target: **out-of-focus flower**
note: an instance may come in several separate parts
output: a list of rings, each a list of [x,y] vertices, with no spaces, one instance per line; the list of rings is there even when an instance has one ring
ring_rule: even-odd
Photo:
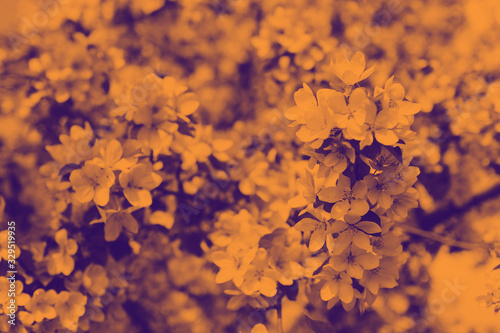
[[[55,301],[56,303],[57,293],[52,289],[47,291],[43,289],[37,289],[33,294],[30,300],[25,306],[26,311],[19,312],[20,319],[23,324],[28,325],[32,325],[35,321],[35,323],[43,321],[45,319],[53,319],[57,317],[57,313],[54,307]]]
[[[72,126],[70,129],[69,135],[65,134],[59,135],[59,140],[61,144],[45,147],[55,161],[59,162],[61,167],[68,164],[78,164],[85,160],[89,160],[96,156],[97,152],[94,147],[91,146],[90,143],[94,136],[94,133],[90,125],[87,121],[84,128],[76,125]]]
[[[47,269],[50,275],[56,275],[62,273],[67,276],[70,275],[74,268],[75,263],[72,256],[76,254],[78,247],[77,242],[73,239],[68,239],[67,230],[65,229],[60,229],[55,235],[55,240],[59,246],[59,249],[55,252],[48,255],[47,260]]]
[[[109,279],[106,271],[104,267],[96,264],[90,264],[85,270],[83,274],[83,284],[86,289],[93,295],[98,296],[102,296],[104,295],[109,284]]]
[[[277,291],[277,282],[280,278],[279,273],[269,267],[268,260],[268,255],[266,250],[260,247],[254,259],[243,277],[244,281],[240,288],[246,295],[251,295],[258,292],[266,296],[271,297],[275,295]]]
[[[9,247],[8,248],[9,242],[8,243],[9,235],[9,231],[7,230],[2,230],[4,231],[0,231],[0,263],[2,259],[7,261],[13,259],[12,256],[14,256],[14,259],[18,259],[21,253],[21,250],[19,246],[15,246],[15,248],[10,250],[15,252],[14,253],[9,253]],[[9,259],[9,254],[10,254],[10,258]]]
[[[347,85],[352,85],[367,78],[374,72],[375,66],[373,66],[365,70],[365,55],[361,52],[356,52],[349,61],[347,57],[344,53],[337,54],[335,58],[335,62],[331,61],[331,68],[335,75],[340,79]]]
[[[12,306],[11,300],[15,298],[15,310],[16,312],[19,306],[26,306],[26,304],[30,302],[30,295],[23,293],[24,286],[22,282],[17,279],[14,283],[14,288],[11,287],[12,281],[2,276],[0,279],[0,314],[5,313],[9,313]]]
[[[83,316],[85,312],[85,306],[87,303],[87,297],[82,294],[78,292],[74,292],[62,291],[57,296],[55,303],[55,310],[64,328],[68,329],[73,332],[77,332],[78,326],[79,318]]]

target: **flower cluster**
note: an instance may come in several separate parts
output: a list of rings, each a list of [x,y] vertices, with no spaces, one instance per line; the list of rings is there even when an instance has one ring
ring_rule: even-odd
[[[365,56],[357,52],[350,60],[340,54],[332,64],[332,70],[344,84],[342,91],[331,89],[319,89],[315,95],[309,86],[305,84],[293,95],[296,105],[287,110],[286,115],[293,122],[290,126],[298,126],[297,136],[304,144],[304,153],[309,159],[305,178],[301,180],[301,187],[297,196],[288,203],[293,207],[302,208],[299,214],[300,219],[294,227],[303,233],[311,253],[326,252],[329,257],[328,263],[313,278],[321,283],[321,299],[328,302],[329,309],[340,300],[345,309],[352,309],[357,303],[362,311],[368,302],[371,306],[380,288],[392,288],[396,286],[401,262],[401,241],[393,232],[394,223],[404,222],[409,210],[418,206],[418,192],[413,186],[419,173],[419,167],[410,166],[411,156],[406,153],[405,142],[415,134],[409,129],[420,106],[405,99],[405,91],[402,85],[389,78],[383,88],[377,87],[372,91],[366,88],[355,85],[373,73],[373,68],[365,70]]]

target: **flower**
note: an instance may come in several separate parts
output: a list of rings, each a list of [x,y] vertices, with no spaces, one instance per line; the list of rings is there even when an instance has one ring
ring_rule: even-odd
[[[320,291],[320,296],[323,301],[328,301],[334,297],[338,296],[342,302],[346,303],[350,303],[354,296],[354,291],[352,285],[352,281],[351,277],[344,272],[340,272],[336,271],[333,267],[329,265],[324,265],[322,271],[317,275],[313,276],[313,278],[318,279],[325,280],[326,282],[322,287]]]
[[[75,255],[78,249],[78,245],[74,239],[68,239],[66,229],[60,229],[55,235],[55,240],[59,246],[59,250],[56,252],[49,255],[47,261],[47,270],[50,275],[56,275],[62,273],[67,276],[70,275],[74,268],[74,261],[71,255]]]
[[[0,279],[0,314],[4,313],[8,313],[10,311],[8,307],[11,306],[11,299],[15,298],[15,310],[17,312],[18,306],[25,306],[30,301],[30,297],[28,294],[22,293],[24,287],[23,283],[19,280],[15,280],[15,289],[14,296],[11,286],[11,281],[7,279],[7,277],[2,276]]]
[[[369,206],[366,200],[367,190],[367,186],[363,180],[357,181],[351,189],[351,182],[350,178],[341,174],[335,187],[327,187],[321,190],[318,194],[319,199],[325,202],[334,203],[331,212],[331,217],[335,219],[340,219],[347,213],[361,216],[367,213],[369,209]]]
[[[379,237],[372,237],[372,243],[373,251],[378,254],[382,256],[394,256],[398,255],[402,253],[402,246],[400,238],[393,233],[395,232],[385,232]]]
[[[398,285],[396,280],[399,276],[397,261],[392,257],[387,257],[381,259],[378,267],[370,270],[365,270],[363,276],[360,281],[360,284],[368,289],[372,294],[377,295],[380,288],[393,288]]]
[[[109,242],[115,241],[119,236],[123,229],[125,228],[134,234],[138,232],[139,225],[136,219],[132,216],[131,212],[141,207],[135,207],[133,206],[126,209],[121,209],[113,200],[112,202],[114,207],[104,209],[98,206],[97,208],[101,217],[102,218],[91,221],[90,224],[98,223],[102,222],[105,223],[104,229],[105,235],[105,240]]]
[[[153,171],[151,164],[140,163],[130,169],[121,173],[119,177],[119,182],[125,196],[131,205],[139,207],[146,207],[152,205],[152,197],[150,191],[154,189],[160,185],[162,181],[162,177],[154,172]]]
[[[292,208],[302,207],[313,203],[316,199],[316,194],[314,176],[307,170],[305,170],[305,178],[301,178],[297,180],[298,195],[288,201],[288,205]]]
[[[404,187],[398,182],[394,180],[394,174],[390,171],[384,171],[377,178],[371,174],[364,177],[364,181],[365,181],[368,187],[368,191],[367,196],[371,204],[375,204],[378,203],[381,207],[385,209],[389,209],[393,202],[393,196],[400,194],[404,191]]]
[[[23,324],[27,325],[31,325],[35,322],[40,322],[46,319],[53,319],[57,317],[57,313],[54,307],[57,295],[56,291],[51,289],[47,291],[42,288],[35,290],[29,302],[24,306],[27,311],[23,311],[19,313],[20,319]]]
[[[270,248],[269,264],[271,268],[277,271],[280,275],[279,282],[283,285],[292,285],[294,280],[296,280],[304,276],[305,272],[304,267],[298,263],[302,258],[303,248],[302,244],[297,246],[292,246],[288,247],[282,246],[274,246]]]
[[[138,156],[141,152],[142,146],[138,140],[128,140],[122,145],[118,140],[114,139],[109,141],[106,145],[101,145],[100,150],[100,155],[102,160],[106,166],[112,170],[124,170],[128,169],[134,165],[138,162]]]
[[[212,260],[220,269],[216,276],[216,283],[224,283],[232,280],[237,287],[241,286],[243,279],[244,275],[255,256],[257,252],[257,248],[255,247],[240,257],[236,257],[227,253],[223,251],[217,251],[212,254]]]
[[[331,266],[337,271],[346,271],[350,277],[358,279],[362,278],[364,270],[371,270],[379,266],[379,256],[369,252],[354,245],[351,245],[338,255],[331,256],[330,262]]]
[[[294,121],[290,126],[302,125],[296,134],[299,139],[304,142],[310,142],[316,140],[322,141],[328,137],[334,125],[334,115],[332,110],[327,107],[327,101],[335,91],[328,89],[322,89],[318,90],[316,99],[310,87],[304,83],[302,88],[295,92],[294,97],[296,105],[286,110],[285,115],[287,118]]]
[[[260,293],[265,296],[270,297],[276,296],[277,288],[277,282],[280,278],[279,273],[269,267],[268,262],[268,252],[263,248],[259,248],[256,255],[244,276],[244,281],[240,288],[246,295],[251,295],[255,293]]]
[[[298,222],[294,227],[298,230],[304,232],[312,232],[309,242],[309,249],[312,251],[317,251],[322,248],[325,243],[327,234],[331,233],[330,227],[331,225],[326,216],[328,214],[320,207],[312,212],[315,218],[304,218]]]
[[[91,295],[98,296],[102,296],[105,294],[109,284],[109,279],[106,272],[105,268],[103,266],[95,264],[90,264],[85,270],[83,274],[83,285]]]
[[[75,191],[75,196],[77,200],[83,203],[90,202],[92,199],[98,205],[103,206],[107,204],[109,200],[109,192],[111,187],[115,181],[115,176],[112,170],[108,167],[105,164],[102,160],[96,158],[91,161],[86,161],[84,165],[81,169],[73,170],[70,175],[70,181],[72,186]]]
[[[382,94],[381,99],[383,109],[389,109],[392,116],[397,118],[399,123],[406,125],[410,125],[410,122],[406,116],[414,115],[419,112],[421,108],[420,104],[412,103],[408,101],[404,101],[405,93],[404,87],[398,83],[393,83],[394,76],[391,76],[386,82],[383,90],[379,88],[374,90],[376,90],[375,95],[379,95]]]
[[[331,227],[332,232],[339,234],[335,240],[331,234],[327,238],[327,247],[332,254],[338,254],[343,251],[352,243],[358,247],[367,251],[371,250],[370,239],[369,235],[380,233],[382,230],[380,226],[374,222],[368,221],[362,221],[360,216],[353,215],[345,215],[345,221],[338,220],[333,223]]]
[[[97,151],[89,144],[95,135],[89,122],[85,122],[85,127],[83,128],[74,124],[70,129],[69,135],[65,134],[59,135],[59,140],[61,144],[49,146],[45,147],[55,161],[59,162],[61,166],[73,163],[78,164],[83,161],[96,157]]]
[[[351,137],[360,131],[360,127],[365,123],[366,113],[366,107],[369,101],[363,88],[356,88],[349,97],[349,103],[347,104],[344,95],[341,93],[333,90],[328,100],[328,107],[334,112],[335,124],[337,127],[342,129],[345,136]]]
[[[260,323],[256,325],[252,328],[252,329],[250,333],[268,333],[268,331],[265,325]]]
[[[57,296],[55,303],[55,309],[64,328],[71,330],[73,332],[77,332],[78,326],[79,318],[84,315],[85,311],[85,306],[87,302],[87,296],[85,296],[79,292],[75,292],[61,291]]]
[[[335,58],[335,63],[332,58],[330,66],[334,74],[340,79],[347,85],[352,85],[367,78],[374,72],[375,66],[373,66],[365,70],[365,55],[361,52],[356,52],[353,56],[350,61],[344,53],[338,53]]]
[[[331,152],[326,155],[322,161],[325,166],[333,168],[334,172],[340,173],[344,172],[348,165],[348,159],[351,163],[355,163],[355,151],[351,145],[347,142],[341,142],[337,143],[333,143],[331,146]]]
[[[9,231],[7,230],[4,230],[0,231],[0,263],[2,259],[7,261],[13,259],[12,256],[13,254],[14,258],[14,259],[18,259],[21,253],[21,250],[19,246],[15,246],[15,248],[13,249],[9,249],[8,244],[9,246]],[[9,253],[9,250],[14,252]],[[9,255],[10,253],[11,257],[9,259]]]
[[[411,187],[404,192],[398,195],[393,198],[393,202],[391,206],[386,213],[390,217],[395,220],[400,221],[404,220],[408,215],[408,210],[418,207],[418,203],[419,193],[416,189]]]

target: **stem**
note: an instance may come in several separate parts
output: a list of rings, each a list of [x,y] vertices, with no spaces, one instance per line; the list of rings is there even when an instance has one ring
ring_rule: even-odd
[[[484,243],[479,243],[460,241],[431,232],[422,230],[418,228],[405,224],[398,224],[397,226],[401,228],[407,232],[436,241],[449,246],[457,247],[468,250],[474,250],[479,249],[490,250],[494,247],[492,245]]]
[[[277,332],[279,333],[283,333],[282,314],[282,307],[281,298],[280,298],[277,303],[276,307],[277,313]]]

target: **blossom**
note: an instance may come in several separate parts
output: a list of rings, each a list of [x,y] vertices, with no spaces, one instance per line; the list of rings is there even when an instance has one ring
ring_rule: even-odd
[[[15,246],[15,248],[14,249],[10,248],[9,250],[9,241],[8,243],[9,237],[9,230],[4,230],[0,231],[0,263],[2,259],[7,261],[13,259],[12,257],[13,255],[15,259],[18,259],[21,253],[21,250],[19,246]],[[9,259],[9,255],[10,253],[10,257]],[[10,250],[11,252],[8,251]]]
[[[85,312],[85,306],[87,302],[87,296],[85,296],[79,292],[75,292],[61,291],[57,296],[55,303],[55,309],[64,328],[71,330],[73,332],[77,332],[78,326],[79,318],[83,316]]]
[[[348,134],[353,138],[360,141],[360,149],[362,149],[366,146],[370,146],[373,142],[374,137],[380,143],[384,145],[391,146],[397,143],[399,140],[397,133],[398,117],[394,116],[390,111],[386,109],[382,110],[377,113],[377,107],[373,101],[370,101],[365,104],[366,115],[364,124],[357,129],[353,128]]]
[[[338,233],[338,235],[335,239],[330,234],[327,238],[327,247],[332,254],[338,254],[348,247],[351,243],[364,250],[371,250],[370,239],[369,235],[380,233],[382,230],[380,226],[374,222],[361,220],[361,216],[351,215],[345,215],[345,221],[339,220],[336,221],[332,224],[331,229],[334,233]]]
[[[104,236],[106,241],[111,242],[117,239],[124,228],[128,230],[133,233],[137,233],[139,226],[137,221],[130,212],[132,212],[141,207],[130,207],[126,209],[120,209],[114,201],[114,207],[110,207],[105,209],[97,206],[101,218],[91,221],[90,224],[100,223],[101,222],[105,223],[104,230],[105,234]]]
[[[70,175],[70,181],[72,186],[75,191],[75,196],[77,200],[83,203],[90,202],[92,199],[98,205],[103,206],[107,204],[109,200],[109,192],[111,187],[115,181],[115,176],[112,170],[103,163],[102,160],[96,158],[91,161],[86,161],[84,165],[81,169],[73,170]]]
[[[394,258],[387,257],[381,259],[378,267],[371,269],[365,270],[360,282],[361,285],[366,287],[369,291],[375,295],[377,295],[380,288],[393,288],[398,285],[396,280],[399,276],[398,266]]]
[[[408,210],[418,207],[418,203],[419,193],[415,188],[408,188],[406,191],[398,195],[393,198],[393,202],[391,206],[387,212],[386,212],[388,216],[394,219],[400,221],[404,219],[408,216]]]
[[[311,236],[309,242],[309,249],[312,251],[318,251],[325,243],[327,235],[331,233],[330,228],[331,224],[326,216],[325,218],[326,212],[320,208],[313,211],[314,218],[304,218],[299,221],[294,227],[298,230],[304,232],[311,232]]]
[[[100,148],[100,155],[102,160],[106,166],[112,170],[124,170],[128,169],[134,165],[138,163],[138,156],[140,153],[142,148],[139,141],[135,140],[128,140],[122,145],[118,140],[114,139],[104,144],[102,144]]]
[[[15,280],[14,284],[15,286],[15,292],[12,291],[11,284],[11,280],[7,279],[7,277],[2,276],[0,279],[0,314],[4,313],[8,313],[10,311],[8,307],[11,305],[11,299],[15,298],[15,310],[16,312],[19,306],[25,306],[30,300],[30,296],[23,292],[24,287],[23,283],[19,280]]]
[[[73,163],[74,164],[78,164],[83,161],[91,159],[97,156],[97,152],[95,148],[89,144],[95,135],[89,122],[85,122],[85,127],[83,128],[77,125],[71,126],[69,133],[69,135],[65,134],[59,135],[59,140],[61,144],[49,146],[45,147],[54,160],[58,162],[62,166]]]
[[[382,256],[396,256],[402,253],[402,249],[401,240],[398,236],[393,233],[395,232],[385,232],[379,237],[372,237],[372,247],[374,252]]]
[[[219,271],[216,276],[216,283],[223,283],[229,281],[233,281],[235,285],[239,287],[243,282],[244,275],[249,267],[257,252],[257,248],[255,247],[246,252],[242,257],[236,257],[231,255],[224,251],[217,251],[211,254],[211,258],[215,265],[219,266]]]
[[[374,72],[375,66],[373,66],[365,70],[365,55],[361,52],[356,52],[349,61],[347,57],[344,53],[338,53],[335,58],[335,63],[332,59],[330,66],[334,74],[340,79],[347,85],[352,85],[367,78]]]
[[[318,197],[320,200],[334,204],[331,211],[331,217],[335,219],[341,218],[347,213],[361,216],[367,213],[369,209],[369,206],[366,200],[367,190],[367,186],[363,180],[358,181],[351,187],[351,182],[350,178],[341,174],[336,186],[332,187],[327,187],[323,189],[318,193]]]
[[[83,284],[86,289],[93,295],[98,296],[103,296],[106,292],[106,290],[109,284],[109,279],[106,271],[104,267],[100,265],[94,264],[90,264],[85,270],[83,274]]]
[[[305,275],[305,270],[303,266],[298,263],[302,258],[303,249],[301,245],[286,247],[277,245],[270,248],[269,263],[270,267],[275,270],[280,274],[279,282],[283,285],[292,285],[294,280],[297,280]]]
[[[244,276],[244,281],[240,288],[245,294],[250,295],[256,293],[260,293],[265,296],[271,297],[275,295],[277,291],[277,280],[279,280],[279,273],[269,267],[268,260],[268,252],[263,248],[259,248],[255,257]]]
[[[53,319],[57,317],[57,313],[54,306],[56,300],[57,294],[55,290],[51,289],[47,291],[40,288],[35,290],[29,302],[25,304],[26,311],[21,311],[19,314],[21,322],[26,325],[31,325],[35,322],[40,322],[46,319]]]
[[[55,240],[59,246],[59,250],[49,255],[47,259],[47,269],[50,275],[55,275],[61,273],[67,276],[70,275],[73,270],[75,265],[74,260],[71,256],[75,255],[78,249],[78,245],[74,239],[68,239],[67,230],[65,229],[60,229],[55,235]]]
[[[350,303],[354,296],[354,291],[352,285],[352,278],[344,272],[340,272],[336,271],[333,267],[329,265],[324,265],[322,271],[317,275],[313,276],[313,278],[327,281],[322,287],[320,291],[320,296],[323,301],[328,301],[334,297],[338,296],[342,302],[346,303]]]
[[[406,116],[414,115],[420,111],[421,107],[418,103],[412,103],[408,101],[404,101],[405,93],[404,87],[399,83],[393,83],[394,76],[391,76],[386,82],[383,90],[376,88],[376,95],[382,94],[381,100],[382,102],[382,107],[385,109],[389,109],[392,116],[397,118],[399,123],[406,125],[411,125],[408,119]]]
[[[331,95],[328,99],[328,107],[334,112],[335,126],[342,129],[345,136],[352,137],[357,132],[359,132],[361,126],[365,123],[366,113],[365,107],[369,101],[363,88],[356,88],[349,97],[349,103],[346,103],[346,99],[342,93],[336,91],[332,91]]]
[[[373,269],[379,266],[379,256],[369,252],[354,245],[351,245],[338,255],[331,256],[330,262],[331,266],[337,271],[346,271],[349,276],[353,278],[360,279],[363,275],[363,271]]]
[[[393,202],[393,196],[400,194],[404,191],[404,187],[398,182],[394,180],[394,176],[392,172],[388,171],[384,171],[383,173],[378,176],[378,178],[372,175],[368,175],[364,177],[364,179],[368,187],[367,197],[372,204],[378,203],[381,207],[385,209],[389,209]]]
[[[341,173],[345,171],[348,165],[348,161],[354,164],[355,160],[355,151],[352,146],[347,142],[333,143],[331,147],[331,151],[326,155],[322,161],[325,166],[333,168],[334,172]]]
[[[293,198],[288,201],[288,205],[293,208],[301,207],[306,206],[312,203],[316,200],[316,194],[314,176],[307,170],[305,170],[305,178],[301,178],[297,180],[297,184],[298,192],[297,196]]]
[[[130,169],[121,173],[119,177],[119,182],[125,196],[131,205],[139,207],[146,207],[152,205],[152,200],[151,191],[160,185],[162,181],[162,177],[154,172],[150,164],[140,163]]]
[[[285,115],[287,118],[294,121],[290,126],[298,125],[302,125],[296,134],[299,139],[304,142],[310,142],[318,139],[323,140],[329,136],[331,131],[334,126],[334,115],[332,110],[327,107],[327,101],[335,91],[328,89],[321,89],[317,91],[317,100],[310,87],[304,83],[302,88],[295,92],[294,97],[296,105],[286,110]]]

